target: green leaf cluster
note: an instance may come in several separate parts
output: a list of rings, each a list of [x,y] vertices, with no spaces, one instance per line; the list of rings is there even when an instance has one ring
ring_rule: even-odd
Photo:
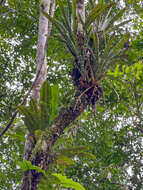
[[[70,188],[72,188],[76,190],[85,190],[85,188],[77,182],[75,182],[71,179],[69,179],[65,176],[61,175],[62,174],[53,173],[52,175],[56,177],[56,179],[57,177],[63,187]]]
[[[57,108],[59,101],[59,90],[58,85],[50,86],[50,84],[46,81],[45,81],[42,86],[40,90],[40,100],[38,104],[38,106],[36,102],[32,97],[29,104],[29,106],[27,106],[23,105],[18,107],[18,111],[23,115],[24,115],[23,119],[26,126],[30,133],[36,137],[37,136],[39,136],[40,131],[42,131],[46,129],[46,128],[50,126],[57,113]]]
[[[76,190],[85,190],[85,188],[77,182],[76,182],[71,179],[66,178],[68,177],[61,175],[63,174],[57,173],[51,173],[53,174],[49,177],[51,177],[54,184],[60,185],[60,186],[68,188],[72,188]],[[46,179],[48,177],[45,171],[41,169],[41,168],[37,166],[33,166],[31,162],[26,160],[23,161],[25,162],[19,161],[18,164],[23,172],[24,172],[28,170],[35,170],[43,174]],[[42,186],[44,190],[47,187],[46,184],[42,184],[47,181],[45,180],[40,184],[38,189],[42,189],[41,188]],[[52,184],[50,189],[52,189],[53,185]],[[54,181],[53,180],[54,177]]]
[[[89,150],[88,147],[84,146],[74,146],[72,147],[67,148],[63,148],[61,149],[56,151],[55,154],[55,162],[60,170],[63,172],[63,168],[64,168],[68,166],[73,165],[75,164],[74,159],[76,157],[81,158],[85,157],[84,158],[92,159],[90,160],[96,161],[96,156],[95,156],[89,152],[87,151]]]
[[[32,163],[30,161],[26,160],[22,161],[19,161],[18,164],[23,172],[27,171],[28,170],[35,170],[42,173],[45,177],[46,175],[45,171],[40,168],[40,167],[32,165]]]
[[[122,67],[118,64],[115,69],[114,72],[113,72],[109,70],[108,70],[107,74],[108,76],[117,77],[124,77],[125,80],[133,79],[136,80],[140,80],[142,79],[143,71],[143,63],[141,60],[136,63],[130,66],[122,65]]]
[[[61,37],[58,39],[65,44],[68,50],[76,61],[76,65],[84,77],[86,69],[91,67],[94,77],[95,81],[101,80],[104,76],[109,67],[117,62],[124,53],[125,50],[124,45],[127,41],[129,37],[129,33],[125,32],[121,35],[116,34],[118,30],[126,24],[132,20],[128,20],[123,22],[119,22],[126,10],[125,8],[119,11],[115,15],[112,10],[116,3],[103,4],[105,3],[101,0],[96,6],[89,11],[84,23],[80,15],[76,15],[76,1],[72,0],[72,4],[68,2],[68,11],[65,11],[64,4],[61,0],[57,0],[61,14],[61,20],[56,19],[50,17],[50,15],[44,12],[43,13],[56,28],[59,33]],[[80,46],[78,32],[77,30],[79,21],[83,27],[83,44],[81,48]]]

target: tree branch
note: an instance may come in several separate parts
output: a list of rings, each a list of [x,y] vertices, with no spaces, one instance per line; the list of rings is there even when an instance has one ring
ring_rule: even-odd
[[[48,131],[49,136],[46,135],[42,142],[42,147],[41,145],[40,153],[38,152],[33,160],[31,160],[32,164],[40,167],[46,171],[49,167],[52,161],[52,158],[51,151],[55,143],[60,136],[64,133],[64,129],[72,123],[87,107],[90,103],[90,99],[88,98],[86,94],[84,94],[81,98],[81,100],[77,103],[76,110],[75,108],[75,104],[77,101],[77,98],[75,98],[75,100],[71,105],[66,108],[62,108],[59,113],[59,114],[55,120],[54,124],[52,125],[50,129],[49,128],[47,129]],[[32,190],[36,190],[40,181],[43,176],[42,174],[35,170],[34,170],[32,171],[31,172],[32,176],[31,174],[30,184],[32,188]],[[23,181],[26,183],[23,183],[22,190],[26,190],[26,188],[24,187],[28,186],[27,182],[28,184],[27,176],[30,172],[31,171],[26,171],[28,172],[25,172]]]
[[[62,108],[59,113],[58,117],[56,118],[54,124],[50,127],[52,128],[48,128],[48,133],[47,131],[48,136],[48,138],[45,131],[45,136],[42,140],[42,144],[41,147],[40,152],[37,153],[35,158],[32,160],[32,164],[40,167],[46,171],[49,167],[52,161],[52,158],[51,151],[55,143],[60,136],[64,133],[64,129],[77,119],[77,118],[87,107],[90,103],[90,99],[85,94],[81,97],[81,101],[78,101],[76,108],[75,110],[75,103],[77,102],[77,98],[75,98],[75,100],[71,105],[66,108]],[[31,186],[37,188],[37,186],[36,186],[40,181],[43,176],[41,172],[40,174],[38,171],[32,171]]]

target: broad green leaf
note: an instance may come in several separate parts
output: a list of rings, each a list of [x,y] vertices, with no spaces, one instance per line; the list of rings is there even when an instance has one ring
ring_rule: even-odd
[[[52,119],[55,117],[56,111],[59,101],[59,89],[58,85],[55,85],[51,87],[52,94],[51,109],[52,109],[51,118]]]
[[[67,177],[60,174],[54,173],[51,174],[59,179],[62,186],[68,188],[72,188],[76,190],[85,190],[85,188],[77,182],[75,182],[71,179],[68,179]]]
[[[30,161],[26,160],[22,161],[19,161],[18,164],[22,170],[24,172],[28,170],[35,170],[41,173],[46,177],[47,176],[44,170],[43,171],[40,167],[32,165],[32,163]]]
[[[51,89],[50,84],[46,81],[45,80],[41,88],[40,89],[40,101],[45,103],[46,104],[48,105],[46,107],[47,109],[50,104],[52,97],[51,93]]]
[[[38,109],[37,104],[35,100],[36,99],[31,98],[29,103],[31,110],[31,111],[36,112],[38,112]]]
[[[50,109],[49,109],[51,106],[50,104],[49,104],[49,108],[48,107],[47,109],[47,106],[45,102],[41,102],[39,103],[40,109],[40,117],[41,121],[40,125],[40,129],[43,130],[47,127],[49,126],[50,120],[49,122],[50,118],[50,113],[51,115]]]

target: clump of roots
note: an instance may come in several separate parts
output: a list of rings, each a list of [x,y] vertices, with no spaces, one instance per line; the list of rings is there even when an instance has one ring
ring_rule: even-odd
[[[89,80],[89,73],[87,73],[85,78],[84,79],[80,72],[77,68],[74,68],[71,73],[75,86],[80,90],[80,95],[78,97],[77,102],[80,101],[81,97],[86,94],[88,99],[89,99],[89,100],[93,107],[94,112],[96,113],[96,105],[100,99],[103,95],[103,90],[101,86],[99,86],[98,82],[94,82],[96,81],[92,78],[92,80]],[[76,105],[75,106],[76,108]]]

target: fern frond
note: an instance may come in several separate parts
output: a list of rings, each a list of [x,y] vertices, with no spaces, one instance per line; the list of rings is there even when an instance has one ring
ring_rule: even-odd
[[[88,150],[88,147],[84,146],[75,146],[77,147],[73,147],[59,150],[57,153],[59,155],[70,156],[68,157],[74,156],[80,153]]]
[[[102,15],[102,13],[103,15],[105,11],[109,9],[114,5],[116,4],[114,3],[110,3],[110,4],[103,6],[100,5],[102,4],[98,4],[95,8],[93,8],[87,17],[85,23],[86,27],[88,27],[94,22],[97,17]]]
[[[59,32],[61,36],[62,36],[66,43],[66,45],[67,47],[74,57],[78,57],[78,55],[76,51],[75,42],[73,41],[72,40],[69,36],[69,34],[67,30],[64,26],[65,25],[63,25],[57,20],[53,18],[47,13],[43,11],[42,13],[45,15],[45,18],[46,16],[49,20],[56,28]]]
[[[126,8],[125,8],[121,10],[116,14],[117,15],[112,16],[110,22],[108,26],[109,29],[113,24],[114,23],[122,17],[126,10]]]
[[[116,25],[110,28],[109,26],[105,31],[108,32],[106,31],[110,32],[115,31],[120,27],[125,26],[123,25],[127,24],[132,21],[132,19],[128,19],[130,20],[127,20]]]
[[[31,125],[35,124],[35,118],[32,116],[34,115],[33,112],[29,111],[29,110],[26,106],[22,105],[23,106],[18,106],[18,111],[23,115],[24,115],[27,120]]]
[[[60,158],[59,161],[62,157],[66,159],[69,158],[69,159],[74,157],[77,156],[81,158],[88,158],[94,160],[96,160],[96,156],[89,152],[86,152],[89,150],[88,147],[84,146],[78,146],[69,148],[65,149],[62,149],[57,152],[56,160],[58,160],[58,158]]]
[[[40,127],[39,124],[39,118],[36,117],[35,113],[30,111],[26,106],[20,106],[19,105],[18,110],[23,116],[24,114],[24,118],[23,119],[25,124],[29,131],[33,134],[35,132],[33,131]]]
[[[67,16],[65,11],[63,2],[60,0],[59,0],[57,1],[59,6],[64,19],[63,21],[65,24],[65,26],[69,34],[71,40],[74,42],[74,37],[73,33],[71,29],[70,22],[68,20],[68,14]]]

